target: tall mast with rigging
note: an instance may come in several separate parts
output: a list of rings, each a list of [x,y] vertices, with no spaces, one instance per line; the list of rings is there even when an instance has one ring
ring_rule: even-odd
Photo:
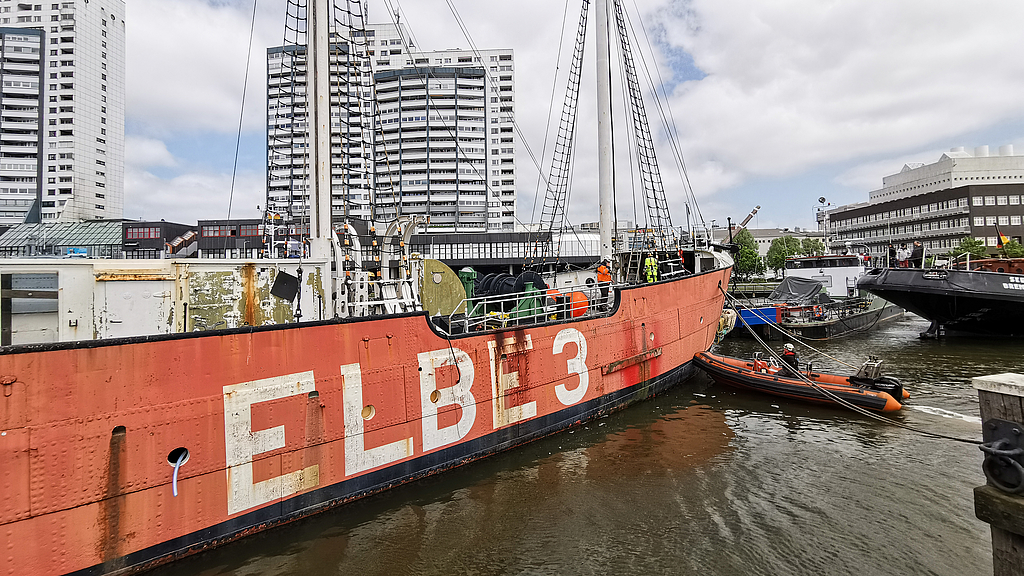
[[[307,43],[307,106],[310,130],[308,140],[310,148],[311,187],[310,194],[310,256],[319,259],[330,259],[332,255],[332,206],[331,173],[329,45],[330,39],[330,6],[333,0],[309,0]]]
[[[602,260],[613,256],[612,237],[614,202],[614,180],[612,150],[611,86],[609,27],[609,13],[607,0],[596,0],[597,86],[598,132],[598,152],[599,168],[598,172],[599,202],[600,253]]]

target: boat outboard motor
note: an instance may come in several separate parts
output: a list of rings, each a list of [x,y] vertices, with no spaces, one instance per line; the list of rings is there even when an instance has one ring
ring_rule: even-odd
[[[900,381],[896,378],[889,376],[881,376],[873,380],[870,389],[888,393],[895,400],[902,403],[904,399],[904,390]]]
[[[882,360],[873,356],[869,356],[857,373],[849,378],[850,384],[873,390],[889,393],[897,402],[902,402],[904,398],[904,389],[901,382],[897,378],[889,376],[883,376],[881,370]]]

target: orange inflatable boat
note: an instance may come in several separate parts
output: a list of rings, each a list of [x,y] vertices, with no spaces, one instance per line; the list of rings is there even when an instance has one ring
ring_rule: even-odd
[[[699,352],[694,357],[695,364],[709,375],[717,383],[759,391],[783,397],[826,403],[837,403],[834,399],[790,372],[788,367],[781,367],[773,360],[764,360],[759,357],[749,360],[719,355],[708,352]],[[897,379],[889,377],[866,378],[855,376],[846,376],[815,371],[811,368],[800,373],[819,387],[848,402],[867,409],[884,412],[896,411],[902,408],[901,402],[910,397]]]

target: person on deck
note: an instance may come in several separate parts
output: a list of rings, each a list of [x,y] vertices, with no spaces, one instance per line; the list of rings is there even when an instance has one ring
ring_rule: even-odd
[[[888,246],[887,257],[885,267],[889,268],[896,267],[897,263],[897,251],[895,246],[891,242]]]
[[[604,259],[597,268],[597,279],[601,294],[601,306],[606,307],[609,305],[608,299],[609,289],[612,280],[611,276],[610,263],[609,259]]]
[[[906,268],[909,264],[909,260],[911,253],[904,242],[897,251],[897,255],[898,267],[902,268]]]
[[[644,264],[644,270],[647,283],[654,283],[658,281],[658,261],[654,258],[653,254],[649,252]]]
[[[785,343],[782,355],[783,361],[791,367],[791,371],[795,372],[799,370],[799,363],[798,356],[792,343]]]
[[[909,260],[909,266],[912,268],[923,268],[923,259],[924,251],[922,243],[916,240],[913,244],[913,248]]]

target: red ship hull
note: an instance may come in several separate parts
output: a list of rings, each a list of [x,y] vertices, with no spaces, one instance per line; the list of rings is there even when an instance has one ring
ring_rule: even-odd
[[[10,347],[0,351],[0,503],[0,548],[7,574],[125,573],[194,552],[550,434],[653,395],[679,381],[694,369],[690,359],[714,341],[730,271],[726,269],[621,291],[615,312],[607,317],[448,337],[434,331],[423,314],[132,339]],[[173,487],[173,465],[181,447],[189,451]]]

